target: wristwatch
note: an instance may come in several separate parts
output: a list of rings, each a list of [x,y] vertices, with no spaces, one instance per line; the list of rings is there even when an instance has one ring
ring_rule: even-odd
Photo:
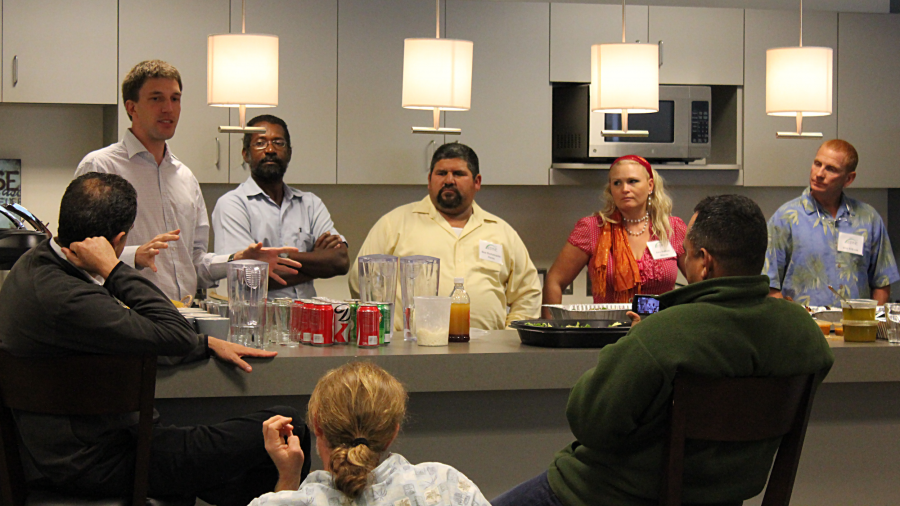
[[[236,253],[233,253],[228,256],[227,262],[231,262],[235,260],[235,257]]]

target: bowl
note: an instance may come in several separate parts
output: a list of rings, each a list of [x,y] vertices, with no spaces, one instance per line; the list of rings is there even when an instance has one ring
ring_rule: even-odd
[[[626,312],[631,310],[631,303],[607,303],[605,304],[573,304],[569,305],[555,304],[546,304],[542,306],[548,308],[551,314],[551,320],[604,320],[623,321],[627,320]]]

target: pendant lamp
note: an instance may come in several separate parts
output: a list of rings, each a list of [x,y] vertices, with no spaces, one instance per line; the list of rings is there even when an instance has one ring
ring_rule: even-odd
[[[803,46],[802,9],[802,0],[800,0],[800,46],[768,49],[766,55],[766,114],[774,116],[796,116],[796,132],[777,132],[776,138],[820,138],[824,135],[820,132],[802,132],[802,117],[825,116],[832,114],[833,74],[833,52],[831,48]]]
[[[240,34],[227,34],[209,35],[208,40],[208,80],[207,99],[210,106],[239,108],[239,126],[220,126],[218,130],[223,133],[265,133],[265,127],[245,127],[246,108],[274,107],[278,105],[279,43],[277,35],[245,34],[245,0],[242,3],[242,30]]]
[[[622,9],[622,43],[596,44],[591,47],[591,65],[590,106],[592,112],[620,113],[622,117],[622,130],[600,130],[603,137],[645,137],[650,134],[647,130],[628,130],[628,114],[659,112],[659,49],[657,45],[625,42],[625,4],[623,0]]]
[[[440,128],[440,111],[466,111],[470,109],[473,53],[473,42],[464,40],[440,39],[440,0],[436,0],[436,38],[410,38],[404,40],[404,56],[402,90],[402,107],[409,109],[433,110],[433,127],[412,127],[412,133],[441,134],[460,134],[461,130],[457,128]]]

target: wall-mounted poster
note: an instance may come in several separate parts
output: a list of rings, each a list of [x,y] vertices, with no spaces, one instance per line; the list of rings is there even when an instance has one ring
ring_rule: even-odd
[[[0,205],[15,203],[21,204],[21,160],[17,159],[0,159]],[[0,228],[7,228],[13,225],[4,217],[0,215]]]

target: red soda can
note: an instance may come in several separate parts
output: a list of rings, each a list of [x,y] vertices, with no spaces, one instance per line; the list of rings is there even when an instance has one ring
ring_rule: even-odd
[[[301,331],[302,335],[301,339],[301,343],[307,345],[312,345],[312,340],[313,310],[315,304],[310,302],[304,302],[301,317]]]
[[[295,300],[291,308],[291,330],[290,328],[291,341],[299,343],[302,341],[302,328],[303,306],[303,302],[300,300]]]
[[[334,310],[334,344],[345,345],[350,344],[350,339],[349,335],[350,327],[350,307],[348,303],[344,302],[332,302],[332,306]]]
[[[331,303],[320,303],[313,306],[311,331],[312,329],[312,346],[332,346],[334,343],[334,311]]]
[[[357,343],[359,347],[378,347],[382,315],[377,305],[364,304],[360,304],[357,313]]]

